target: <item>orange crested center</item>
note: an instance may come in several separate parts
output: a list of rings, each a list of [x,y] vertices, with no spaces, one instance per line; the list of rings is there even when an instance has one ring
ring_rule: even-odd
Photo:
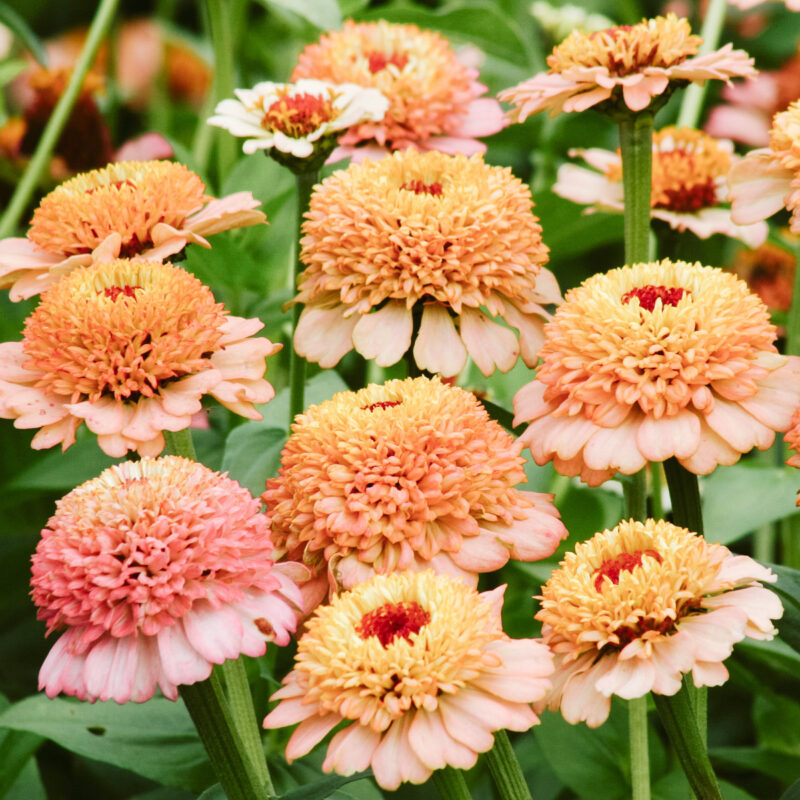
[[[143,288],[137,285],[138,286],[123,285],[125,286],[113,286],[105,287],[103,290],[104,295],[114,301],[121,295],[125,297],[135,298],[135,291]]]
[[[431,621],[431,614],[414,601],[409,602],[387,603],[365,614],[356,628],[357,633],[363,640],[373,636],[377,637],[383,647],[388,647],[395,639],[403,637],[408,642],[412,633],[417,634],[422,627]]]
[[[426,185],[423,181],[416,179],[414,180],[403,183],[400,188],[406,190],[411,191],[418,195],[421,194],[426,194],[434,196],[439,196],[443,195],[443,188],[441,183],[437,181]]]
[[[286,95],[273,102],[267,110],[262,121],[263,126],[268,130],[279,131],[292,138],[301,138],[310,134],[319,129],[324,123],[332,121],[339,115],[339,111],[332,104],[333,97],[326,98],[318,95],[305,92],[292,95]]]
[[[408,62],[409,59],[407,55],[399,53],[392,53],[388,55],[380,51],[372,51],[367,56],[370,73],[374,74],[384,69],[390,64],[396,67],[398,71],[402,70]]]
[[[683,296],[690,293],[681,287],[668,287],[661,285],[647,285],[642,287],[638,287],[629,291],[622,296],[622,302],[627,304],[635,297],[639,299],[640,307],[648,311],[653,311],[657,300],[661,300],[662,305],[676,306]]]
[[[398,401],[382,401],[376,402],[366,406],[362,406],[362,410],[373,411],[377,409],[384,409],[397,406],[401,404],[401,401],[397,400]]]
[[[608,577],[612,584],[617,585],[622,572],[626,571],[631,572],[636,566],[641,566],[643,557],[648,556],[662,563],[662,558],[658,552],[651,549],[637,550],[632,553],[622,553],[615,557],[604,561],[595,572],[594,586],[597,591],[601,590],[604,577]]]

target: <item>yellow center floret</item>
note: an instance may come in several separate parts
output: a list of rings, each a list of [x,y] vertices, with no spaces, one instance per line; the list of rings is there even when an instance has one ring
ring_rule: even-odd
[[[42,296],[42,302],[25,323],[23,349],[28,358],[24,368],[42,372],[36,387],[72,402],[93,401],[105,396],[121,400],[152,397],[165,382],[208,368],[210,355],[217,350],[224,318],[221,304],[216,303],[210,290],[192,275],[177,267],[159,262],[119,259],[72,272]]]
[[[541,609],[535,617],[548,627],[547,640],[554,652],[568,653],[570,661],[590,650],[619,649],[636,639],[652,642],[672,633],[683,616],[695,612],[712,584],[727,553],[721,546],[707,543],[701,536],[662,520],[641,522],[630,520],[621,522],[616,528],[598,533],[590,540],[576,545],[574,552],[568,553],[542,589]]]
[[[65,182],[45,197],[34,213],[28,238],[39,247],[49,252],[70,255],[89,253],[97,247],[112,233],[119,233],[122,238],[121,256],[132,257],[152,245],[151,230],[160,222],[180,229],[188,215],[197,210],[209,199],[205,194],[205,185],[199,177],[183,165],[165,161],[122,162],[79,175]]]
[[[319,129],[322,124],[335,120],[341,112],[332,106],[337,94],[331,89],[328,98],[315,94],[306,93],[290,94],[286,88],[281,97],[270,105],[264,115],[262,123],[265,129],[281,132],[292,138],[301,138],[310,134]]]
[[[308,685],[304,703],[316,704],[347,719],[355,719],[377,731],[383,731],[395,720],[411,709],[436,710],[440,693],[454,694],[487,669],[499,665],[500,659],[495,654],[482,652],[486,644],[504,638],[499,617],[477,592],[460,581],[428,572],[421,573],[397,573],[387,576],[377,576],[352,591],[334,597],[330,606],[321,606],[309,621],[298,646],[296,669]],[[402,634],[397,636],[363,635],[364,621],[380,615],[397,614],[398,605],[415,618],[413,624],[405,626]]]
[[[559,45],[555,47],[547,62],[552,73],[563,73],[573,68],[605,67],[611,75],[621,77],[635,73],[647,67],[657,67],[666,68],[680,63],[697,53],[703,39],[691,34],[689,22],[671,13],[664,17],[656,17],[631,26],[619,26],[597,32],[586,32],[575,30]]]

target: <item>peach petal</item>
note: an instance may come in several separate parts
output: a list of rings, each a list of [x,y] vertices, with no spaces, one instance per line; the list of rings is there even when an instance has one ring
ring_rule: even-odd
[[[561,540],[567,537],[568,532],[560,520],[535,508],[526,509],[526,517],[521,520],[516,520],[509,525],[487,522],[481,522],[482,529],[492,533],[510,547],[510,557],[517,560],[528,561],[535,561],[547,558],[555,552]]]
[[[221,374],[215,369],[200,372],[166,385],[160,389],[160,396],[162,405],[166,413],[176,417],[190,417],[202,409],[200,398],[207,393],[221,381]]]
[[[266,214],[256,209],[260,206],[260,202],[254,198],[251,192],[242,191],[219,199],[210,200],[201,210],[190,216],[186,220],[187,229],[195,234],[205,237],[235,228],[250,226],[266,222]]]
[[[440,769],[448,765],[461,769],[470,769],[477,762],[477,753],[450,736],[438,711],[431,713],[421,709],[414,714],[409,727],[408,736],[409,743],[415,754],[426,767],[432,770]]]
[[[625,474],[633,474],[642,468],[645,464],[647,459],[636,446],[636,439],[640,419],[628,419],[615,428],[600,428],[591,436],[583,450],[582,455],[585,464],[592,470],[602,470],[615,468]]]
[[[540,381],[534,380],[519,389],[513,399],[514,416],[513,425],[517,426],[526,421],[532,421],[548,413],[552,410],[551,404],[543,399],[548,386]]]
[[[259,318],[244,318],[236,316],[228,315],[219,329],[222,334],[219,340],[220,345],[227,345],[244,339],[254,335],[264,327],[264,323]],[[273,345],[273,352],[277,352],[281,345]]]
[[[451,559],[458,567],[471,572],[483,572],[492,571],[503,566],[510,559],[510,548],[502,543],[496,536],[489,532],[484,532],[479,535],[465,538],[459,550],[451,554]]]
[[[683,466],[696,474],[710,474],[719,464],[728,465],[736,463],[741,456],[741,452],[737,450],[710,428],[701,417],[701,430],[700,443],[697,450],[690,457],[678,459]]]
[[[161,431],[178,431],[189,427],[191,419],[187,417],[176,417],[167,413],[163,408],[159,398],[141,398],[134,407],[134,412],[130,419],[121,431],[122,435],[135,441],[148,441],[158,436]]]
[[[494,98],[475,98],[467,105],[465,114],[459,119],[457,124],[449,132],[452,136],[471,138],[489,136],[505,128],[505,116],[501,106]]]
[[[277,351],[271,341],[265,338],[249,338],[242,341],[232,342],[212,355],[211,361],[224,379],[231,379],[242,378],[252,380],[262,379],[266,369],[265,358]]]
[[[615,694],[625,699],[632,699],[643,696],[651,690],[655,677],[655,670],[652,661],[634,658],[626,659],[617,658],[612,668],[608,670],[604,676],[595,682],[595,688],[604,695],[609,696]]]
[[[334,734],[331,740],[322,767],[325,772],[333,771],[338,774],[348,776],[368,768],[374,753],[381,740],[381,734],[373,730],[368,726],[362,725],[357,722]]]
[[[707,662],[697,661],[692,667],[692,674],[693,682],[696,687],[707,686],[719,686],[724,684],[729,679],[729,672],[722,662]]]
[[[603,175],[591,170],[571,164],[565,164],[558,168],[556,183],[552,186],[552,191],[556,194],[575,203],[619,210],[623,209],[623,194],[620,182],[613,182]]]
[[[57,444],[62,444],[62,451],[74,444],[76,432],[81,421],[70,416],[67,416],[58,422],[41,428],[33,438],[31,444],[32,449],[46,449]]]
[[[294,346],[297,353],[310,361],[318,363],[323,368],[330,368],[336,365],[343,356],[353,348],[352,333],[358,320],[355,316],[343,318],[341,306],[328,309],[309,306],[303,310],[294,334]]]
[[[540,316],[521,312],[516,306],[509,302],[505,304],[504,316],[507,322],[519,331],[519,343],[522,357],[525,364],[530,367],[534,367],[538,361],[538,352],[544,342],[544,321]]]
[[[208,603],[196,602],[190,611],[182,620],[185,635],[189,643],[204,658],[212,663],[221,664],[224,660],[237,658],[241,651],[239,647],[243,633],[243,626],[235,611],[226,605],[216,609]]]
[[[188,641],[182,627],[176,624],[160,629],[156,635],[161,666],[161,673],[164,679],[170,683],[177,684],[190,684],[207,679],[211,672],[212,664],[202,657]]]
[[[741,404],[727,402],[718,398],[715,402],[712,410],[705,415],[705,423],[723,439],[734,448],[742,453],[747,453],[755,446],[763,450],[771,445],[775,436],[774,430],[762,424],[747,412]]]
[[[529,705],[511,701],[506,701],[500,697],[492,696],[475,687],[469,685],[464,687],[452,698],[452,702],[459,705],[465,711],[483,722],[489,730],[507,729],[517,731],[525,731],[537,723],[538,719]],[[458,738],[454,732],[448,728],[451,736]]]
[[[593,665],[584,671],[570,675],[564,685],[560,706],[561,713],[566,721],[575,724],[584,720],[589,728],[598,727],[606,720],[610,711],[610,696],[606,696],[597,690],[596,684],[609,669],[613,668],[615,659],[608,657],[602,657]]]
[[[396,790],[402,782],[422,783],[430,776],[431,770],[426,767],[410,747],[408,740],[408,727],[412,714],[406,714],[393,722],[373,754],[372,763],[373,773],[378,784],[384,789]]]
[[[111,397],[102,397],[94,402],[87,401],[71,404],[65,406],[73,416],[83,419],[91,431],[97,434],[119,434],[129,421],[135,411],[132,406],[122,404]]]
[[[680,458],[687,457],[694,453],[699,445],[701,426],[697,415],[689,411],[683,411],[674,416],[664,416],[657,420],[647,415],[638,428],[636,434],[636,444],[641,452],[648,461],[661,462],[673,456]]]
[[[512,368],[520,352],[520,347],[516,337],[512,331],[491,320],[479,310],[464,306],[460,316],[460,334],[468,353],[485,376],[491,375],[496,367],[502,372],[506,372]]]
[[[464,366],[467,356],[467,350],[457,332],[452,318],[445,307],[435,303],[424,306],[422,314],[419,332],[415,341],[413,353],[416,363],[421,369],[447,377],[456,376]]]
[[[320,714],[320,709],[317,704],[305,702],[305,694],[285,699],[267,715],[264,721],[264,728],[278,728],[296,724],[313,717],[318,721],[323,718]],[[273,695],[273,700],[277,698]]]
[[[733,165],[728,175],[729,199],[732,205],[731,219],[738,225],[750,224],[768,218],[784,207],[784,199],[791,189],[791,182],[794,176],[791,171],[782,167],[769,149],[753,151]]]
[[[540,303],[557,305],[564,301],[556,277],[550,270],[542,266],[536,276],[536,283],[534,289],[534,296]]]
[[[397,363],[411,347],[412,327],[413,329],[412,312],[403,303],[390,301],[382,308],[377,311],[361,316],[352,331],[352,341],[355,348],[365,359],[374,359],[378,366],[387,367]]]

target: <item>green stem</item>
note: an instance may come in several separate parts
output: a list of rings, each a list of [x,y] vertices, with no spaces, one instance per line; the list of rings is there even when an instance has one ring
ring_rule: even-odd
[[[674,524],[688,529],[701,535],[704,533],[698,481],[697,476],[682,466],[676,458],[672,457],[663,462],[672,506],[672,514]]]
[[[625,500],[625,513],[627,519],[634,519],[640,521],[647,519],[647,476],[645,467],[629,477],[623,483],[623,488]]]
[[[495,733],[493,748],[487,753],[486,758],[492,778],[502,800],[532,800],[531,794],[529,790],[520,765],[511,745],[506,731],[501,729]]]
[[[672,696],[653,694],[655,704],[663,725],[670,739],[693,791],[698,800],[722,800],[722,796],[703,741],[696,722],[695,710],[687,689],[688,683],[685,675],[683,683],[678,693]]]
[[[632,800],[650,800],[650,777],[648,743],[647,702],[647,695],[628,701],[630,760]]]
[[[216,102],[233,96],[234,85],[234,60],[235,50],[229,4],[226,0],[206,0],[214,57],[215,70],[213,96]],[[236,160],[238,145],[238,140],[219,129],[216,138],[217,166],[217,184],[220,188],[223,182]]]
[[[212,765],[228,800],[266,800],[268,794],[264,784],[259,778],[231,718],[216,667],[207,681],[179,687],[180,694],[187,708],[210,759]]]
[[[721,32],[724,24],[728,0],[711,0],[707,9],[700,35],[703,40],[698,52],[699,55],[711,52],[717,48]],[[680,110],[677,125],[696,128],[699,122],[708,84],[706,81],[703,85],[692,83],[685,91]]]
[[[98,49],[112,22],[118,6],[118,0],[102,0],[90,26],[86,41],[73,71],[66,89],[60,98],[44,130],[34,153],[0,221],[0,239],[9,236],[17,226],[43,173],[49,164],[53,152],[78,97],[85,78],[95,58]]]
[[[663,519],[664,514],[662,500],[662,484],[661,463],[650,463],[649,468],[650,468],[651,488],[650,494],[652,507],[652,517],[657,520]]]
[[[644,111],[634,115],[626,115],[619,120],[624,196],[624,219],[625,263],[631,264],[649,261],[650,249],[649,235],[650,231],[653,116],[651,112]]]
[[[290,411],[289,426],[293,422],[296,415],[302,413],[305,409],[304,395],[305,383],[305,360],[296,353],[293,342],[294,336],[302,310],[301,303],[295,303],[292,308],[292,332],[290,343],[289,383],[290,387]],[[300,257],[300,241],[305,212],[308,210],[313,188],[319,180],[319,170],[313,170],[309,172],[295,172],[297,195],[296,224],[296,253],[292,275],[292,291],[296,293],[298,285],[298,278],[304,267]]]
[[[197,460],[197,458],[190,427],[176,432],[164,431],[163,434],[165,441],[165,454],[181,456],[193,460]]]
[[[441,800],[471,800],[471,796],[467,786],[462,771],[447,766],[442,769],[434,771],[432,777],[433,782],[440,796]]]

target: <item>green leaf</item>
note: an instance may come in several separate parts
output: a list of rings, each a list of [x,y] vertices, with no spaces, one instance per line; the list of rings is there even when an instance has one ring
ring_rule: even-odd
[[[17,779],[5,794],[0,795],[5,800],[47,800],[47,795],[41,779],[36,761],[33,759],[29,759],[24,766]]]
[[[6,3],[0,1],[0,22],[7,26],[29,51],[41,66],[47,68],[48,62],[46,51],[41,41],[23,18],[12,8]]]
[[[777,582],[769,587],[780,596],[784,607],[784,614],[776,623],[781,639],[796,651],[800,652],[800,571],[784,566],[773,564],[767,564],[778,576]]]
[[[324,800],[332,795],[338,789],[348,783],[362,779],[372,774],[371,770],[348,776],[335,775],[323,778],[313,783],[307,783],[282,795],[280,800]]]
[[[747,747],[712,747],[709,752],[712,762],[723,767],[738,770],[752,770],[785,782],[793,780],[800,772],[800,758],[788,756],[784,753],[774,752],[763,748]]]
[[[29,697],[13,705],[0,715],[0,726],[32,733],[52,740],[66,749],[83,756],[124,768],[168,786],[185,788],[198,793],[215,780],[205,752],[183,703],[154,698],[145,703],[118,705],[113,702],[83,703],[64,698],[49,699],[43,694]]]
[[[28,66],[28,62],[22,59],[8,59],[0,62],[0,87],[4,87],[25,70]]]
[[[800,758],[800,704],[790,698],[765,691],[755,696],[753,706],[753,720],[758,732],[759,742],[765,749]]]
[[[800,778],[793,783],[785,793],[781,796],[780,800],[800,800]]]
[[[336,0],[258,0],[264,7],[275,10],[288,11],[302,18],[321,30],[340,28],[342,24],[342,15]]]
[[[227,440],[222,465],[222,469],[257,497],[264,491],[266,480],[276,475],[280,464],[281,452],[287,440],[287,435],[285,429],[256,427],[256,423],[245,423],[232,431]]]
[[[727,544],[768,523],[797,513],[796,502],[798,481],[796,475],[783,468],[758,465],[739,464],[720,468],[703,481],[702,489],[705,536],[709,541]],[[753,502],[754,497],[758,497],[758,502]]]
[[[43,738],[25,731],[15,731],[0,728],[0,798],[5,797],[7,793],[18,780],[33,755],[44,740]],[[4,695],[0,695],[0,710],[4,711],[11,705]]]

